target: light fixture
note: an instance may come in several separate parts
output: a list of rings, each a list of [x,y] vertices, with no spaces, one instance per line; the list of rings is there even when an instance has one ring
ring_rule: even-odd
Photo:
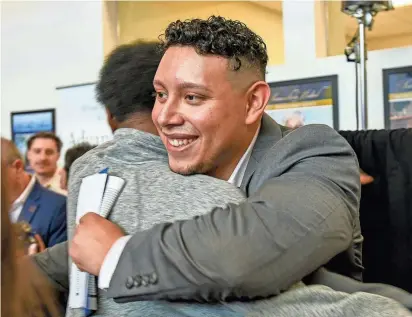
[[[392,1],[381,1],[357,0],[359,1],[351,0],[346,1],[342,1],[342,9],[341,7],[342,12],[348,15],[358,19],[363,19],[366,26],[370,28],[373,22],[373,17],[379,12],[392,10],[393,8]],[[412,1],[412,0],[398,0],[401,1]]]
[[[368,119],[367,114],[367,81],[366,62],[367,58],[366,39],[366,35],[365,28],[372,29],[374,18],[379,12],[392,10],[393,8],[392,1],[380,1],[360,0],[356,1],[352,0],[342,1],[341,11],[344,13],[357,19],[358,25],[357,32],[346,48],[344,52],[349,62],[355,62],[356,74],[356,112],[357,128],[363,130],[367,129],[367,123]],[[412,0],[402,0],[405,1],[412,1]]]

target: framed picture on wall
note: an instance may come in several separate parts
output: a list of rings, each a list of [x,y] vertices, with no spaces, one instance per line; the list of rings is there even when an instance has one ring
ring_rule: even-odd
[[[339,126],[338,97],[338,75],[332,75],[332,76],[309,78],[278,82],[269,83],[271,90],[271,96],[265,111],[280,124],[287,126],[291,128],[296,128],[308,124],[325,124],[337,130]]]
[[[387,69],[383,69],[384,102],[385,128],[389,129],[408,128],[412,128],[412,66],[399,68]]]
[[[39,132],[56,132],[55,119],[55,109],[46,109],[44,110],[33,111],[15,112],[11,112],[11,131],[12,139],[23,156],[26,157],[27,145],[27,140],[33,135]]]

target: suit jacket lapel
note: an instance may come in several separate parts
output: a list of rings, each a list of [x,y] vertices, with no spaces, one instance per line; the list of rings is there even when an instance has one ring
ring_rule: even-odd
[[[281,126],[276,123],[268,114],[264,114],[262,118],[261,125],[258,137],[255,144],[242,181],[241,188],[248,195],[247,187],[254,172],[267,151],[271,147],[276,143],[282,138],[282,131]]]
[[[32,190],[27,198],[25,203],[24,204],[21,212],[18,218],[18,221],[25,221],[29,223],[31,223],[32,220],[39,206],[39,203],[41,191],[41,185],[36,181],[34,185]]]

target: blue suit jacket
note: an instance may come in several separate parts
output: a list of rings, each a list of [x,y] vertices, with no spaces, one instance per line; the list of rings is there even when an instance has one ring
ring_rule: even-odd
[[[31,225],[33,232],[39,234],[42,238],[47,248],[56,244],[67,240],[66,215],[66,197],[51,191],[43,187],[36,181],[34,186],[25,203],[19,216],[18,221],[26,221]]]

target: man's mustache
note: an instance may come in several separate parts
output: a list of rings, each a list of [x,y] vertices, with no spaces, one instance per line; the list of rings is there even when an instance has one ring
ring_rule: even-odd
[[[45,161],[41,161],[35,162],[35,164],[40,165],[48,165],[51,163],[47,160],[43,160]]]

